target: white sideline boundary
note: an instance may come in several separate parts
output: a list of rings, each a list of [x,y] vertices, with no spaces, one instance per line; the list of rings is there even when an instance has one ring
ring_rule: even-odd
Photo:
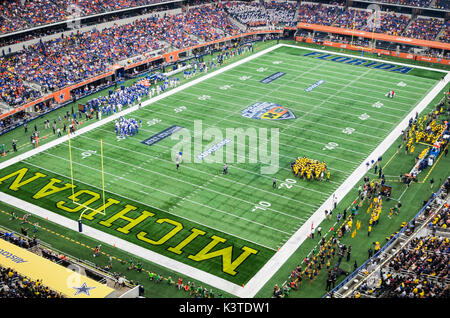
[[[146,106],[165,98],[184,90],[185,89],[197,84],[217,75],[227,71],[249,61],[261,56],[284,45],[282,44],[278,44],[243,59],[230,64],[220,69],[207,74],[166,92],[152,98],[142,103],[142,107]],[[0,163],[0,170],[13,164],[21,161],[64,142],[68,141],[68,135],[63,136],[27,152],[23,154],[10,159],[4,162]],[[70,137],[74,138],[81,134],[88,132],[105,124],[113,121],[121,116],[125,116],[139,109],[139,105],[135,105],[120,112],[103,119],[95,123],[77,130],[75,134]]]
[[[126,251],[130,253],[176,271],[181,270],[180,273],[184,275],[189,276],[214,286],[224,286],[224,290],[232,294],[236,294],[239,286],[214,275],[185,264],[163,255],[115,236],[83,224],[83,234],[94,239]],[[25,201],[2,192],[0,192],[0,200],[21,208],[27,211],[50,221],[78,232],[78,222]]]
[[[330,196],[303,225],[258,272],[244,287],[235,284],[206,272],[180,262],[114,236],[88,226],[83,225],[83,234],[95,239],[133,254],[205,283],[239,297],[246,298],[253,298],[257,293],[280,268],[305,240],[309,234],[311,223],[318,225],[324,218],[323,211],[332,207],[332,196]],[[450,81],[450,73],[442,70],[369,58],[363,58],[369,60],[429,70],[446,73],[445,78],[436,84],[428,93],[404,119],[351,174],[334,193],[337,197],[337,204],[348,193],[367,171],[365,163],[373,158],[377,158],[385,152],[401,134],[402,127],[405,127],[409,120],[416,112],[420,113],[445,86]],[[208,79],[261,56],[280,47],[291,47],[356,58],[358,56],[286,44],[279,44],[263,50],[241,60],[233,63],[150,99],[141,105],[144,107]],[[0,200],[4,202],[22,209],[58,224],[78,232],[78,223],[68,218],[2,192],[0,192]],[[0,170],[51,148],[68,140],[68,136],[66,135],[4,162],[0,163]],[[139,109],[137,105],[126,109],[121,112],[80,129],[70,138],[74,138]]]
[[[373,151],[353,172],[341,185],[319,208],[301,227],[260,270],[256,275],[251,278],[239,296],[245,298],[253,298],[257,293],[280,268],[293,254],[307,238],[310,233],[311,225],[318,226],[325,218],[324,211],[331,208],[333,204],[333,194],[337,197],[336,203],[338,204],[346,195],[367,172],[366,162],[370,162],[371,159],[376,160],[379,156],[383,155],[401,134],[401,132],[408,124],[409,118],[414,117],[416,112],[421,113],[428,105],[446,85],[450,79],[450,73],[446,72],[447,74],[444,79],[438,82],[416,106],[402,121]]]

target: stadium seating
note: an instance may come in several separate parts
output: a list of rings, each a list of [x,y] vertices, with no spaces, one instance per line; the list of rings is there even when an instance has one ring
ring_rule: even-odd
[[[224,5],[226,9],[231,16],[243,24],[247,25],[247,26],[251,27],[266,26],[268,17],[265,13],[264,8],[260,3],[254,2],[249,3],[239,2],[228,2]]]
[[[405,36],[414,38],[427,40],[434,41],[440,31],[444,25],[444,23],[442,20],[434,18],[418,17],[410,26],[403,34]]]
[[[1,101],[11,107],[17,107],[51,92],[84,80],[107,71],[111,65],[125,59],[142,60],[147,52],[164,49],[165,51],[179,49],[245,32],[232,22],[237,21],[249,29],[256,27],[272,25],[285,25],[294,26],[297,21],[404,36],[434,41],[438,36],[440,41],[449,43],[450,25],[436,18],[420,17],[411,22],[410,15],[381,11],[381,24],[375,28],[367,24],[367,20],[371,14],[369,10],[345,9],[339,2],[328,5],[308,3],[283,2],[277,1],[253,2],[227,1],[222,3],[194,6],[178,14],[157,15],[122,25],[115,25],[99,31],[95,29],[88,31],[33,44],[16,54],[3,56],[0,60],[0,97]],[[4,13],[0,19],[0,32],[7,32],[20,28],[26,28],[64,18],[66,13],[65,6],[70,6],[70,1],[65,0],[62,6],[55,7],[54,3],[48,0],[36,1],[28,0],[23,6],[19,0],[0,5]],[[108,0],[86,1],[78,1],[78,6],[82,7],[86,15],[146,4],[145,0],[122,0],[118,2]],[[427,0],[398,0],[401,4],[406,3],[422,6],[426,6]],[[439,53],[430,50],[430,54],[439,56]]]
[[[298,18],[299,22],[317,24],[329,26],[333,24],[333,23],[342,12],[343,11],[342,7],[336,6],[328,6],[320,4],[316,4],[302,3],[299,7]]]
[[[395,4],[408,6],[423,7],[425,8],[430,6],[430,4],[434,1],[430,0],[377,0],[377,2],[392,4]]]
[[[383,33],[396,36],[402,34],[402,33],[410,21],[410,17],[406,15],[394,13],[395,12],[382,12],[380,15],[380,25],[373,29],[373,31],[379,33]],[[368,26],[363,29],[372,32],[372,27]]]
[[[353,278],[362,279],[361,283],[355,286],[350,295],[355,298],[448,298],[450,294],[448,288],[448,253],[450,245],[448,226],[450,225],[449,195],[450,187],[450,177],[448,177],[440,188],[439,192],[432,194],[428,203],[424,201],[424,206],[417,216],[402,228],[400,232],[388,238],[389,242],[379,253],[370,258],[360,269],[338,286],[336,292],[347,290],[357,281]]]
[[[0,18],[0,33],[7,33],[42,25],[66,20],[72,15],[78,14],[81,16],[85,16],[122,9],[162,2],[161,0],[122,0],[118,1],[106,0],[97,0],[93,1],[81,0],[76,1],[75,5],[73,1],[67,0],[60,1],[44,0],[29,0],[25,1],[21,0],[14,0],[0,3],[0,10],[3,14]],[[73,11],[74,5],[79,9]]]
[[[40,280],[34,281],[17,273],[17,272],[10,268],[5,268],[0,266],[0,298],[63,298],[63,296],[56,292],[43,285]]]
[[[297,2],[291,2],[265,1],[264,4],[267,13],[268,19],[272,24],[276,25],[295,26],[296,24],[295,18],[297,9]]]
[[[434,5],[434,7],[440,9],[445,10],[449,10],[450,8],[450,2],[447,0],[435,0]]]

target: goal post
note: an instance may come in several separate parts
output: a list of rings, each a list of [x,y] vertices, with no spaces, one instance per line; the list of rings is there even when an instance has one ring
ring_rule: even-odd
[[[103,141],[104,140],[100,139],[100,155],[101,177],[101,185],[103,205],[102,206],[102,210],[95,209],[85,205],[86,204],[80,203],[75,201],[74,190],[74,175],[73,164],[72,149],[70,132],[68,131],[69,158],[70,166],[70,176],[72,188],[72,204],[80,206],[84,208],[81,213],[78,220],[80,222],[85,212],[90,211],[94,211],[102,215],[106,215],[105,194],[105,186],[104,171],[103,148]]]

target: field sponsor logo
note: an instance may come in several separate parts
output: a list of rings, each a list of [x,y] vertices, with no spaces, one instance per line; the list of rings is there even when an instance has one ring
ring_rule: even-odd
[[[141,142],[142,143],[147,145],[150,146],[170,136],[174,133],[182,129],[183,129],[183,127],[174,125],[160,132],[149,138],[148,138]]]
[[[218,149],[220,149],[225,145],[228,143],[232,142],[232,140],[225,138],[220,142],[214,145],[210,148],[198,155],[197,156],[198,159],[203,159],[211,154],[215,153]]]
[[[255,128],[251,127],[247,128],[230,128],[221,129],[211,126],[204,129],[202,120],[194,120],[194,130],[183,129],[173,134],[170,139],[179,141],[171,148],[171,157],[173,161],[178,164],[189,163],[220,163],[226,165],[230,165],[234,163],[245,163],[258,165],[261,174],[273,174],[279,171],[279,128]],[[204,147],[204,141],[209,141],[208,145]]]
[[[287,73],[281,72],[277,72],[273,74],[260,81],[262,83],[266,84],[270,83],[275,80],[285,75]]]
[[[28,201],[68,217],[80,219],[100,230],[107,230],[119,237],[126,239],[136,238],[139,245],[157,252],[165,251],[167,255],[192,266],[208,263],[209,271],[215,274],[222,273],[221,277],[237,279],[241,281],[245,279],[239,276],[241,267],[246,267],[242,272],[245,277],[249,271],[258,270],[249,268],[257,255],[259,257],[261,252],[265,253],[266,257],[270,257],[270,252],[261,250],[253,244],[241,242],[237,245],[230,236],[202,225],[195,225],[189,221],[129,199],[125,199],[115,194],[107,194],[104,199],[100,190],[79,182],[71,183],[65,178],[40,172],[36,169],[22,168],[16,166],[0,172],[0,187],[2,192],[21,197]],[[4,249],[0,249],[0,258],[4,257],[18,263],[27,261]],[[46,200],[53,200],[54,204],[47,205]],[[89,207],[88,213],[80,213]],[[107,215],[101,212],[107,210]]]
[[[294,113],[288,109],[278,104],[270,102],[257,102],[248,107],[241,111],[242,116],[247,118],[254,119],[280,120],[295,119],[296,117]]]
[[[320,80],[318,81],[304,90],[307,92],[309,92],[313,90],[324,83],[325,83],[325,80]]]

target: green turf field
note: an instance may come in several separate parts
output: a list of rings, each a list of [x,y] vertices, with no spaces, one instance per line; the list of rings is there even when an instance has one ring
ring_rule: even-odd
[[[142,120],[143,126],[135,137],[117,138],[112,121],[83,135],[70,138],[72,162],[69,156],[69,144],[65,142],[0,171],[1,191],[77,221],[84,207],[72,203],[71,195],[75,192],[77,201],[98,211],[87,210],[82,220],[88,225],[239,285],[246,284],[292,235],[339,186],[429,91],[441,77],[442,73],[414,69],[406,73],[391,71],[399,68],[382,69],[333,61],[338,55],[319,58],[306,49],[282,47],[146,106],[127,116]],[[170,154],[178,141],[166,138],[150,146],[140,142],[174,125],[185,127],[193,136],[194,127],[200,119],[204,131],[217,127],[224,135],[214,141],[201,140],[202,150],[192,149],[192,156],[206,150],[225,138],[227,128],[257,129],[279,129],[279,170],[273,174],[261,174],[261,168],[265,163],[250,163],[250,152],[266,143],[259,134],[257,145],[235,139],[223,149],[244,144],[246,152],[234,155],[227,176],[221,173],[226,158],[214,163],[182,163],[178,172]],[[293,177],[289,164],[301,155],[325,162],[331,171],[331,181],[306,181]],[[283,120],[246,118],[240,112],[258,102],[275,103],[292,112],[296,118]],[[100,139],[103,139],[103,153],[106,217],[98,213],[103,205]],[[259,82],[278,72],[286,73],[268,84]],[[394,99],[385,98],[385,93],[393,88],[397,92]],[[278,178],[278,188],[272,189],[272,177]],[[304,90],[320,81],[325,81],[310,91]],[[72,192],[70,163],[75,187]]]

